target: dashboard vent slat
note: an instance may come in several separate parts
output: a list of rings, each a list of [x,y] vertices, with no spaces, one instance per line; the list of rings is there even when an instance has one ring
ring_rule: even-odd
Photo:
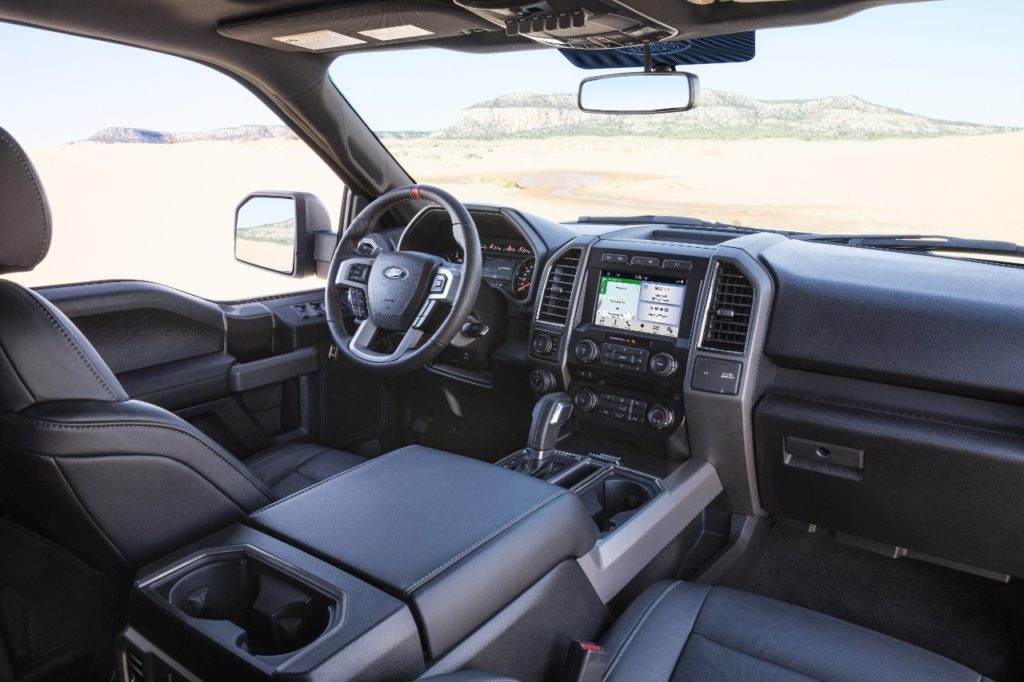
[[[700,346],[704,349],[732,353],[745,353],[755,298],[755,291],[749,279],[734,265],[720,261],[716,266],[712,292],[708,303]]]
[[[569,316],[572,296],[578,273],[582,253],[582,249],[570,249],[560,256],[552,265],[547,278],[537,312],[537,320],[560,325],[566,324]]]
[[[145,669],[144,663],[141,654],[132,647],[128,647],[124,653],[126,670],[128,674],[128,679],[142,681],[146,680]]]

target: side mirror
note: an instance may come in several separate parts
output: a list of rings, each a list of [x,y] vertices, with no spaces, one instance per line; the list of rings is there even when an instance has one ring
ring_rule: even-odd
[[[234,253],[237,261],[297,278],[309,275],[315,271],[314,254],[314,242],[317,231],[330,231],[330,219],[326,208],[316,196],[305,192],[259,191],[248,195],[238,206],[235,216]]]
[[[578,99],[579,110],[589,113],[618,114],[649,114],[683,112],[694,108],[699,104],[700,91],[699,78],[694,74],[686,72],[662,71],[647,71],[635,73],[626,73],[597,76],[585,79],[580,84]]]

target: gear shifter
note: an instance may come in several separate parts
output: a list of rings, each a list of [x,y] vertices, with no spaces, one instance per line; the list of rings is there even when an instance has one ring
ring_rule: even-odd
[[[532,475],[536,474],[546,462],[555,449],[562,426],[568,422],[572,416],[573,402],[565,392],[545,394],[539,399],[534,408],[527,446],[516,468],[520,471]]]

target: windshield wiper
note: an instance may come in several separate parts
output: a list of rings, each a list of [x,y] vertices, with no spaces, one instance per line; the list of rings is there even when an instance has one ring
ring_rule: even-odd
[[[957,238],[934,235],[900,235],[808,234],[792,236],[792,238],[807,241],[836,243],[845,245],[916,252],[954,252],[1024,256],[1024,247],[1011,242],[992,240]]]

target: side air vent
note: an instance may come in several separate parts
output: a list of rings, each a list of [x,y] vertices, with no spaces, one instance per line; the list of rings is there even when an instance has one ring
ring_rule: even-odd
[[[579,268],[582,253],[582,249],[570,249],[560,256],[551,266],[539,304],[536,319],[540,321],[563,325],[567,322],[569,316],[571,299]]]
[[[734,353],[744,353],[755,299],[754,289],[748,278],[733,265],[723,262],[718,262],[715,269],[713,286],[706,313],[700,347],[704,349]]]
[[[146,681],[145,668],[141,654],[133,648],[129,647],[124,651],[125,663],[125,667],[127,675],[127,679],[142,682]]]

